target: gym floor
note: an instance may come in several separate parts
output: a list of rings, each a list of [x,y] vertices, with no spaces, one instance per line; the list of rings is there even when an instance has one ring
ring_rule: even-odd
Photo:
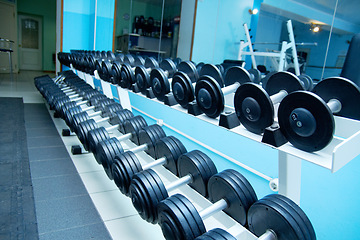
[[[108,179],[102,167],[98,165],[91,154],[72,156],[69,152],[71,145],[79,143],[76,137],[62,138],[59,133],[65,126],[63,121],[59,119],[53,119],[45,105],[42,97],[38,92],[33,83],[35,76],[46,75],[42,72],[23,71],[13,75],[13,82],[8,74],[0,74],[0,97],[23,97],[27,146],[34,199],[37,226],[39,239],[163,239],[161,230],[158,225],[152,225],[141,219],[133,207],[129,198],[122,195],[113,182]],[[13,232],[7,233],[18,226],[7,229],[0,227],[0,236],[11,236],[10,239],[18,239],[19,233]],[[10,217],[1,215],[2,220]],[[0,171],[4,171],[3,167]]]

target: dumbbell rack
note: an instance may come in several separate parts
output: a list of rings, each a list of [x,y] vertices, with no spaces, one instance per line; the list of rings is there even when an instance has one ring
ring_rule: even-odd
[[[246,23],[242,26],[244,26],[245,34],[246,34],[247,42],[243,41],[240,42],[240,47],[238,57],[239,60],[242,60],[243,55],[250,55],[251,57],[253,68],[256,68],[257,64],[256,63],[255,56],[260,56],[276,58],[277,61],[272,61],[278,66],[277,71],[285,71],[284,67],[286,66],[286,51],[291,48],[291,55],[293,59],[295,71],[296,75],[300,75],[300,71],[296,47],[292,24],[291,20],[287,20],[287,27],[289,39],[289,42],[283,41],[281,45],[281,49],[280,52],[254,52],[253,49],[250,35],[249,30]],[[250,51],[244,51],[248,47]]]
[[[299,204],[300,200],[301,170],[301,161],[304,160],[329,170],[333,173],[337,171],[353,159],[360,154],[360,149],[356,146],[360,140],[360,122],[355,120],[335,116],[335,123],[336,127],[334,137],[330,144],[325,148],[320,151],[314,153],[310,153],[299,150],[288,143],[275,149],[278,149],[278,159],[279,163],[278,168],[279,174],[278,178],[279,182],[279,193],[288,197]],[[141,109],[141,106],[131,106],[128,94],[137,97],[144,98],[144,101],[150,101],[155,106],[151,109],[157,109],[161,106],[168,108],[168,115],[173,111],[179,111],[185,113],[184,117],[188,116],[187,110],[178,105],[170,107],[166,106],[161,102],[155,99],[150,100],[141,94],[137,94],[113,85],[105,81],[99,80],[104,92],[108,97],[112,97],[115,88],[117,88],[118,94],[122,98],[121,103],[127,103],[129,107],[136,107],[141,111],[149,114],[149,109]],[[247,131],[242,125],[233,129],[224,131],[230,131],[255,141],[263,145],[267,144],[261,142],[262,136]],[[199,119],[218,126],[218,120],[209,118],[203,114],[195,117]],[[149,116],[161,121],[167,122],[165,118],[158,118],[155,113]],[[242,167],[247,167],[240,164],[229,157],[225,156],[224,157],[238,164]],[[84,74],[82,77],[80,72],[79,76],[86,80]],[[92,82],[88,77],[87,82]],[[273,149],[274,146],[266,145]],[[268,178],[269,181],[276,180]],[[227,108],[232,108],[232,106],[227,106]],[[234,97],[231,94],[229,98]]]
[[[61,130],[68,127],[62,119],[53,117],[54,113],[46,102],[48,110],[69,154],[70,155],[77,170],[93,202],[113,239],[122,239],[123,235],[118,226],[114,226],[114,222],[116,222],[116,218],[129,218],[137,216],[140,220],[136,222],[136,226],[132,225],[127,226],[135,231],[142,232],[145,228],[148,235],[145,239],[163,239],[161,230],[159,225],[153,225],[141,219],[133,207],[131,199],[121,194],[114,182],[109,180],[101,165],[97,164],[93,154],[84,153],[80,155],[71,155],[71,145],[82,145],[76,136],[66,137],[61,136]],[[205,220],[206,225],[211,228],[220,227],[227,229],[232,228],[243,240],[256,240],[258,238],[223,212],[219,212]],[[203,209],[213,204],[187,185],[184,185],[171,193],[179,193],[189,197],[197,209]],[[178,179],[178,178],[162,166],[156,166],[156,171],[164,181],[164,184],[168,184]],[[141,163],[145,165],[154,161],[150,156],[143,152],[139,152],[137,156]],[[130,149],[137,146],[129,140],[126,140],[121,142],[124,149]],[[99,195],[108,192],[112,192],[110,196],[105,202],[100,200]],[[112,94],[110,85],[105,86],[103,81],[100,82],[105,87],[101,90],[106,94]],[[125,89],[118,88],[119,93],[126,97],[127,93]],[[98,125],[105,127],[112,126],[107,122],[103,122]],[[116,137],[122,134],[117,131],[112,131],[112,136]],[[124,108],[131,109],[130,105],[126,106],[122,104]],[[88,175],[92,175],[93,179],[89,179]],[[95,112],[92,109],[89,113]],[[83,74],[78,72],[79,76]],[[102,117],[96,117],[97,120]],[[136,232],[134,238],[136,240]]]
[[[278,167],[279,193],[285,195],[300,204],[301,167],[302,161],[306,161],[314,164],[320,167],[327,169],[333,173],[340,169],[353,159],[360,154],[360,150],[357,146],[360,139],[360,122],[345,118],[335,116],[336,128],[334,138],[328,146],[320,151],[313,153],[305,152],[295,148],[289,143],[277,148],[260,142],[262,136],[251,133],[241,126],[235,128],[230,130],[224,128],[223,131],[228,131],[237,134],[266,147],[277,150],[278,160]],[[96,81],[99,81],[100,87],[104,93],[109,97],[114,97],[117,93],[123,105],[123,99],[129,104],[127,108],[132,108],[161,123],[165,123],[170,122],[163,116],[156,114],[159,112],[166,111],[168,116],[172,113],[179,112],[183,113],[184,119],[187,117],[194,117],[186,113],[188,111],[177,105],[170,107],[155,99],[150,100],[141,94],[137,94],[108,83],[98,79],[94,81],[93,78],[78,72],[79,76],[94,86]],[[206,144],[202,144],[203,147],[208,148],[223,157],[260,176],[261,173],[223,154],[219,154],[219,152],[206,146]],[[146,101],[153,107],[144,109],[139,105],[130,106],[129,95],[131,100],[135,98],[142,102]],[[199,120],[218,126],[218,120],[209,118],[204,115],[195,117]],[[263,177],[269,181],[276,180],[264,175]],[[173,128],[182,129],[176,126]],[[226,107],[231,109],[231,106]],[[180,134],[187,135],[180,132]]]

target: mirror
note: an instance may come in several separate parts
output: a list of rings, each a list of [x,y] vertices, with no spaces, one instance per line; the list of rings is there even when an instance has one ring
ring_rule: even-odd
[[[324,72],[324,78],[332,76],[338,76],[340,75],[348,78],[358,84],[359,84],[358,80],[359,72],[358,71],[353,73],[349,72],[342,74],[342,70],[344,66],[345,59],[349,49],[350,43],[355,34],[360,33],[360,17],[357,10],[360,6],[360,1],[336,0],[338,1],[333,1],[333,5],[335,6],[333,14],[335,16],[331,28],[331,35],[327,54],[325,71]],[[359,68],[355,67],[350,67],[357,70]],[[354,53],[357,55],[359,53]],[[350,66],[346,66],[345,68]]]
[[[116,23],[116,40],[115,47],[117,51],[126,53],[139,54],[145,56],[150,56],[160,58],[176,57],[178,37],[181,4],[181,0],[121,0],[123,1],[118,1]]]

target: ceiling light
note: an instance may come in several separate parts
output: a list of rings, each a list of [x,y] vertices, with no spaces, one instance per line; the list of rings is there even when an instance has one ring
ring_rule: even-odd
[[[249,9],[249,13],[252,15],[256,15],[258,13],[258,9],[254,8],[256,9]]]

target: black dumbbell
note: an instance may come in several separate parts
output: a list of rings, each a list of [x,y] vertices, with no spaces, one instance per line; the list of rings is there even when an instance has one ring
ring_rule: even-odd
[[[359,107],[360,94],[359,87],[350,80],[340,77],[331,77],[321,81],[314,87],[313,92],[298,91],[290,94],[284,98],[279,107],[278,114],[278,119],[281,131],[292,145],[299,149],[309,152],[319,151],[328,145],[332,140],[335,128],[335,124],[333,114],[344,117],[353,119],[360,120],[360,105]]]
[[[268,127],[274,123],[274,106],[282,101],[285,96],[292,92],[299,90],[305,90],[303,82],[294,74],[287,72],[277,72],[270,77],[266,85],[265,91],[260,85],[252,83],[246,83],[241,85],[236,91],[234,99],[234,105],[236,113],[240,121],[244,126],[245,128],[254,133],[260,134]]]
[[[158,174],[154,170],[150,169],[135,174],[131,182],[130,189],[130,195],[134,206],[142,218],[151,223],[157,223],[158,217],[157,207],[160,202],[161,201],[169,197],[169,192],[187,184],[206,198],[208,195],[207,188],[207,184],[211,176],[217,173],[217,169],[211,159],[201,151],[195,150],[179,156],[177,163],[179,179],[167,185],[165,185]]]
[[[224,96],[235,92],[242,83],[251,82],[251,78],[249,74],[246,70],[241,67],[230,67],[226,72],[224,79],[227,84],[224,88],[221,82],[220,83],[212,77],[208,75],[204,75],[200,77],[196,84],[195,88],[195,92],[196,100],[197,104],[204,113],[208,116],[212,118],[216,118],[223,112],[225,105],[225,101]]]
[[[146,94],[146,90],[151,87],[150,73],[152,69],[160,67],[159,66],[159,64],[154,58],[150,57],[145,59],[145,63],[144,66],[140,65],[135,68],[135,77],[136,85],[138,88],[141,93]]]
[[[193,62],[189,61],[185,61],[189,69],[190,70],[182,73],[184,74],[175,74],[172,80],[171,84],[172,88],[172,92],[176,101],[183,107],[186,108],[188,107],[188,103],[193,101],[195,99],[194,96],[194,91],[195,85],[199,77],[199,73],[197,68]]]
[[[222,65],[205,64],[202,62],[196,65],[196,72],[189,72],[185,75],[180,75],[174,76],[172,83],[172,91],[175,99],[182,107],[187,108],[189,103],[195,99],[195,89],[196,83],[200,76],[208,76],[213,77],[222,87],[223,83],[223,73],[224,69],[223,69]]]
[[[119,128],[120,124],[113,125],[109,127],[106,128],[102,127],[100,128],[97,124],[105,121],[109,121],[110,117],[106,117],[98,120],[90,119],[86,120],[79,123],[78,124],[75,131],[80,141],[83,145],[85,149],[90,151],[96,148],[96,146],[92,146],[90,150],[88,139],[89,139],[88,134],[91,130],[93,130],[97,129],[97,131],[92,132],[93,145],[94,144],[99,142],[94,139],[105,137],[106,136],[102,136],[104,133],[109,131],[115,129]],[[131,134],[129,133],[128,135],[124,135],[119,137],[119,139],[126,140],[124,139],[129,139],[133,137],[132,132]],[[73,117],[75,120],[75,116],[80,115],[78,114]],[[139,122],[143,122],[141,121],[136,121]]]
[[[155,154],[156,160],[150,163],[145,165],[141,165],[140,161],[134,153],[128,151],[123,154],[116,156],[112,165],[112,172],[114,177],[114,181],[122,193],[129,195],[129,187],[132,179],[135,174],[144,170],[152,168],[156,166],[162,165],[163,166],[177,176],[177,161],[180,155],[187,152],[186,149],[180,141],[176,138],[172,136],[168,136],[160,139],[156,142],[155,147]]]
[[[74,107],[67,110],[64,115],[65,117],[64,119],[67,124],[71,130],[72,132],[76,132],[77,134],[77,128],[80,123],[93,118],[97,116],[104,115],[103,111],[107,111],[114,112],[122,109],[121,105],[119,103],[115,104],[112,104],[115,102],[111,99],[100,99],[97,103],[97,104],[92,106],[87,109],[92,109],[95,111],[91,113],[89,113],[83,109],[79,106]],[[110,120],[110,116],[108,116],[98,120],[97,119],[98,123]],[[110,104],[112,105],[105,109],[106,105],[110,105]]]
[[[248,212],[248,227],[251,232],[260,237],[259,239],[269,239],[284,240],[288,239],[301,240],[315,240],[316,238],[315,232],[309,219],[303,211],[298,205],[288,198],[279,194],[270,194],[259,200],[251,206]],[[271,237],[276,236],[276,239]]]
[[[174,62],[170,59],[165,59],[159,64],[159,68],[155,68],[151,70],[150,75],[151,88],[156,98],[163,102],[164,99],[166,94],[170,92],[170,88],[171,82],[173,75],[177,72],[177,68]]]
[[[248,229],[261,240],[286,240],[290,239],[299,240],[316,240],[315,232],[309,219],[299,206],[286,197],[279,194],[273,194],[266,196],[255,203],[251,206],[248,212]],[[219,228],[215,228],[196,238],[196,240],[220,239],[223,240],[234,240],[241,239],[235,237],[238,233],[231,234],[229,233],[236,230],[232,227],[227,231]]]
[[[208,182],[208,189],[209,199],[213,204],[199,212],[191,202],[184,196],[180,194],[176,194],[160,202],[158,206],[158,222],[162,229],[164,237],[167,239],[176,239],[191,240],[205,233],[206,229],[203,220],[217,212],[221,211],[225,212],[236,221],[246,227],[247,219],[247,213],[251,205],[257,201],[257,198],[255,192],[249,182],[237,171],[228,169],[216,174],[212,176]]]
[[[101,162],[106,172],[110,179],[113,179],[112,172],[112,165],[116,156],[119,156],[125,152],[119,140],[115,138],[110,138],[103,141],[98,144],[96,152],[96,158],[98,162]],[[159,125],[155,124],[153,125],[147,126],[141,129],[138,134],[139,144],[138,146],[132,149],[128,150],[134,153],[141,152],[139,151],[144,151],[152,157],[155,158],[155,150],[154,148],[156,141],[166,136],[166,135],[162,128]]]
[[[130,117],[127,111],[121,111],[116,114],[122,119],[122,122],[119,121],[115,126],[120,130],[121,128],[124,134],[115,138],[120,141],[129,140],[129,139],[133,142],[138,145],[139,143],[138,137],[137,135],[140,130],[147,125],[146,121],[142,116]],[[89,149],[92,152],[96,155],[97,145],[101,142],[105,140],[110,138],[110,135],[105,127],[96,128],[91,130],[87,133],[87,141]]]
[[[79,106],[83,111],[95,110],[96,103],[91,105],[90,99],[93,97],[98,99],[102,98],[106,98],[104,95],[99,92],[95,90],[93,91],[89,91],[89,95],[88,93],[86,97],[76,98],[78,99],[69,100],[65,98],[56,101],[55,106],[55,110],[58,114],[60,117],[64,119],[67,111],[71,108]],[[85,107],[81,107],[86,104],[89,106]]]
[[[132,57],[132,55],[126,55],[123,63],[121,69],[121,74],[120,72],[121,77],[120,84],[119,84],[122,88],[126,88],[130,89],[132,85],[136,82],[135,77],[135,67],[137,66],[144,65],[145,61],[141,56],[138,56]]]

